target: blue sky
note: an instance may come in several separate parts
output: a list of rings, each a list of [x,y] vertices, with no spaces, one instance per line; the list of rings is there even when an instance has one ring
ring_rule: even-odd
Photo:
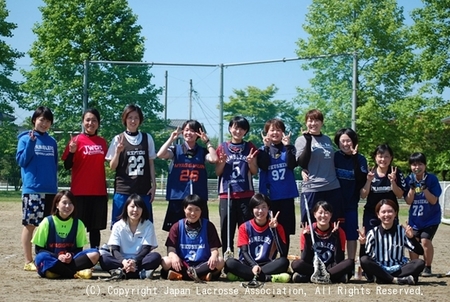
[[[138,18],[137,23],[143,27],[142,34],[146,39],[146,50],[144,58],[145,62],[221,64],[274,60],[296,57],[296,41],[300,38],[308,38],[302,27],[310,0],[285,0],[281,1],[267,0],[229,0],[225,1],[197,0],[190,1],[176,0],[155,1],[141,0],[129,0],[129,5]],[[193,98],[191,117],[205,124],[211,134],[218,135],[220,80],[220,67],[179,67],[153,66],[154,85],[164,87],[166,69],[168,73],[168,96],[167,117],[172,118],[187,119],[189,110],[189,81],[192,79],[194,89],[197,93]],[[300,69],[301,61],[230,67],[224,69],[224,101],[228,100],[234,89],[243,89],[248,86],[254,86],[263,89],[272,84],[279,88],[276,99],[291,100],[296,96],[296,87],[307,87],[310,74]],[[37,7],[43,5],[42,0],[7,0],[7,7],[10,13],[7,21],[18,24],[13,37],[7,41],[18,50],[26,53],[36,38],[32,32],[32,25],[41,21],[41,14]],[[405,12],[411,11],[413,7],[421,6],[421,0],[400,0],[398,5],[406,5]],[[17,61],[19,68],[27,69],[32,61],[26,57]],[[30,113],[16,109],[17,123],[21,123]],[[160,102],[164,101],[163,95]]]

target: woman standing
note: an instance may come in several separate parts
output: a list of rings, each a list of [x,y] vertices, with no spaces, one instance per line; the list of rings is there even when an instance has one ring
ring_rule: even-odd
[[[234,251],[234,240],[236,228],[252,217],[251,211],[249,207],[250,198],[254,195],[254,190],[252,176],[258,173],[258,169],[256,156],[258,151],[253,143],[244,141],[244,138],[250,129],[250,124],[246,118],[239,116],[234,116],[229,123],[228,129],[231,137],[231,141],[222,143],[217,149],[218,161],[216,165],[216,174],[219,178],[218,186],[220,214],[221,241],[230,243],[230,250]],[[230,215],[230,229],[228,230],[227,222],[228,216],[228,206]],[[228,191],[230,196],[228,201]]]
[[[408,259],[404,257],[404,249],[405,247],[417,254],[422,255],[423,249],[419,242],[415,240],[412,228],[408,225],[405,227],[395,222],[399,208],[398,203],[392,200],[387,199],[383,199],[376,204],[375,212],[381,222],[381,224],[373,228],[366,235],[364,228],[359,231],[360,253],[360,260],[362,269],[367,272],[375,276],[377,283],[412,284],[416,284],[419,276],[425,265],[424,261],[420,259],[415,259],[408,262]]]
[[[110,252],[102,252],[102,256],[100,260],[100,264],[103,270],[109,271],[113,274],[117,274],[117,268],[126,279],[132,278],[151,279],[154,271],[160,265],[161,259],[161,255],[153,250],[158,247],[154,227],[152,222],[148,220],[148,212],[142,197],[136,194],[132,194],[127,200],[125,204],[119,220],[113,227],[108,244]]]
[[[53,123],[53,114],[49,108],[41,106],[36,109],[31,118],[33,129],[19,134],[16,156],[16,160],[21,169],[22,189],[22,222],[23,228],[21,238],[22,245],[24,252],[25,260],[24,271],[36,271],[32,255],[32,245],[31,241],[35,227],[39,225],[43,218],[49,215],[52,207],[53,198],[57,192],[57,179],[58,157],[56,140],[47,133]]]
[[[181,131],[177,128],[171,135],[167,141],[161,147],[157,154],[158,158],[172,160],[169,170],[166,193],[166,198],[169,202],[162,229],[169,232],[172,225],[184,217],[182,201],[186,196],[194,194],[200,196],[203,204],[202,209],[202,218],[209,219],[209,213],[207,204],[208,198],[208,179],[205,162],[217,163],[217,154],[209,139],[198,121],[194,120],[188,120],[181,126]],[[173,145],[172,144],[182,132],[184,143]],[[199,138],[206,144],[206,148],[200,146],[196,143]]]
[[[105,167],[104,165],[107,148],[107,144],[105,139],[97,135],[101,120],[99,112],[95,109],[91,108],[85,111],[82,116],[83,128],[83,133],[71,138],[63,153],[62,158],[66,170],[72,169],[71,178],[71,192],[77,197],[77,208],[78,216],[83,222],[89,233],[90,247],[100,247],[100,230],[106,229],[107,219],[107,197]]]
[[[74,278],[89,279],[93,276],[91,269],[100,257],[98,249],[94,248],[83,250],[83,246],[87,244],[87,239],[85,227],[82,221],[74,217],[77,206],[75,196],[69,191],[62,191],[57,193],[54,199],[51,211],[51,216],[46,217],[39,226],[32,240],[36,247],[37,252],[35,261],[38,273],[41,277],[52,278]]]
[[[144,119],[142,111],[140,107],[136,105],[127,105],[122,114],[122,122],[126,129],[123,133],[116,135],[110,145],[106,156],[106,160],[110,161],[110,169],[116,171],[115,180],[115,190],[113,198],[112,221],[111,226],[117,221],[120,214],[122,213],[125,202],[131,194],[135,193],[141,196],[144,200],[149,216],[149,220],[153,222],[152,202],[154,198],[156,186],[154,165],[153,161],[156,157],[154,142],[152,136],[147,133],[143,133],[139,131],[139,126],[143,123]]]
[[[349,259],[355,259],[356,254],[358,233],[358,205],[360,198],[360,191],[367,179],[367,159],[357,151],[358,143],[358,137],[355,131],[350,128],[342,128],[336,132],[334,140],[335,144],[340,148],[335,153],[334,162],[336,170],[336,174],[340,184],[344,202],[344,223],[342,226],[345,232],[347,241],[347,254]]]
[[[287,250],[289,250],[290,240],[289,235],[295,234],[296,224],[294,199],[299,196],[294,174],[294,170],[297,165],[295,156],[296,154],[295,148],[290,142],[290,135],[285,134],[286,129],[284,123],[279,119],[272,119],[267,121],[264,127],[264,131],[266,134],[263,138],[264,145],[259,150],[257,160],[259,170],[259,192],[269,197],[271,201],[271,210],[276,213],[279,212],[279,223],[283,226],[286,236],[286,240]]]
[[[406,203],[410,205],[408,222],[411,226],[413,230],[414,236],[423,246],[424,252],[425,269],[422,273],[422,277],[428,277],[432,275],[431,266],[434,254],[434,249],[432,241],[441,221],[441,207],[439,203],[439,197],[442,193],[442,189],[436,176],[426,171],[427,163],[426,156],[422,153],[417,152],[410,155],[409,162],[412,172],[408,178],[409,190],[405,198]],[[410,255],[411,259],[417,259],[418,255],[411,251]]]
[[[334,162],[334,151],[331,139],[327,136],[321,133],[324,118],[322,113],[316,109],[312,109],[305,114],[305,122],[307,129],[295,142],[297,163],[303,170],[302,174],[303,178],[301,194],[301,223],[307,223],[306,211],[312,209],[318,201],[325,200],[332,205],[334,212],[331,221],[333,222],[343,218],[343,206],[342,193],[340,188],[340,184],[336,176],[336,172]],[[303,201],[305,198],[308,203],[308,209],[306,209]]]
[[[396,166],[391,166],[394,155],[392,150],[388,144],[382,144],[377,146],[372,156],[376,164],[372,170],[368,172],[366,182],[361,191],[361,198],[367,198],[367,201],[364,207],[363,218],[363,225],[367,233],[370,230],[375,226],[379,224],[379,220],[375,208],[380,200],[387,199],[394,201],[398,205],[397,198],[401,198],[404,196],[406,189],[406,183],[402,172]]]

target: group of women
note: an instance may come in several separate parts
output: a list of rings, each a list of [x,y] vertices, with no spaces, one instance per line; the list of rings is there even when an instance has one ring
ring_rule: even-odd
[[[95,108],[83,112],[83,132],[71,138],[62,156],[65,168],[72,170],[71,190],[57,193],[57,143],[47,133],[54,119],[49,108],[39,107],[32,117],[33,129],[19,135],[17,161],[21,167],[23,183],[23,225],[22,242],[26,259],[25,270],[37,270],[40,275],[50,278],[74,276],[80,278],[90,277],[89,269],[99,261],[102,268],[115,276],[131,278],[152,278],[156,268],[161,264],[163,277],[173,280],[181,279],[208,280],[217,279],[223,269],[230,280],[249,280],[288,282],[292,279],[287,272],[291,265],[293,282],[308,282],[314,272],[313,259],[317,256],[325,265],[333,282],[346,282],[352,275],[359,240],[361,264],[367,279],[383,283],[416,284],[419,275],[430,276],[433,251],[432,240],[440,222],[440,208],[438,200],[441,190],[436,176],[426,171],[426,157],[421,153],[413,153],[409,160],[412,172],[407,178],[392,164],[393,152],[387,144],[379,145],[372,156],[376,166],[369,170],[366,158],[358,153],[358,136],[352,129],[344,128],[336,132],[334,142],[339,149],[335,152],[331,139],[322,133],[323,115],[318,109],[310,110],[305,117],[306,129],[293,145],[282,121],[278,119],[267,120],[262,133],[263,145],[260,149],[243,139],[251,127],[244,117],[234,117],[229,124],[230,141],[220,144],[216,151],[199,122],[190,119],[173,132],[157,153],[151,135],[138,130],[145,118],[139,106],[128,105],[122,115],[122,122],[127,131],[115,136],[108,150],[105,140],[97,135],[100,124],[100,114]],[[166,243],[168,254],[163,257],[154,250],[157,246],[153,222],[152,202],[156,188],[154,162],[155,157],[171,160],[166,198],[169,202],[162,229],[169,232]],[[220,239],[215,227],[209,220],[206,162],[214,164],[219,183]],[[294,200],[298,197],[294,168],[302,167],[300,258],[290,263],[287,257],[290,245],[289,237],[296,229]],[[104,161],[116,172],[112,216],[112,231],[107,250],[100,249],[100,230],[106,229],[107,201]],[[398,198],[404,198],[410,206],[409,226],[398,224]],[[219,255],[223,243],[233,253],[236,226],[238,226],[238,259]],[[361,198],[367,198],[363,216],[363,227],[358,229],[358,203]],[[259,194],[254,192],[252,176],[259,173]],[[89,233],[90,250],[81,251],[87,241],[85,227]],[[32,262],[31,241],[36,245],[36,259]],[[410,261],[403,257],[403,247],[410,249]],[[307,215],[313,216],[313,225],[307,225]],[[47,166],[45,173],[37,167],[42,163]],[[183,143],[174,143],[181,134]],[[38,230],[32,238],[34,228],[39,225]],[[197,144],[199,138],[206,147]],[[394,243],[396,251],[389,250]]]

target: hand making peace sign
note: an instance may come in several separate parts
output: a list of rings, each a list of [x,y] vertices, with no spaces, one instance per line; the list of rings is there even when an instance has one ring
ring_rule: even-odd
[[[280,212],[278,211],[274,217],[273,218],[272,211],[269,211],[269,227],[272,228],[276,228],[278,224],[278,223],[277,219]]]
[[[70,134],[69,151],[71,153],[75,153],[77,149],[78,134],[75,138],[71,135],[73,134]]]
[[[290,143],[291,132],[288,132],[290,133],[286,136],[284,132],[282,134],[282,142],[284,146],[289,145]]]
[[[247,162],[249,165],[253,163],[256,158],[256,156],[258,152],[257,148],[255,151],[252,147],[252,149],[250,151],[249,155],[247,155]]]
[[[118,143],[116,147],[116,153],[119,154],[124,150],[123,139],[124,139],[124,135],[122,134],[120,135],[119,136]]]

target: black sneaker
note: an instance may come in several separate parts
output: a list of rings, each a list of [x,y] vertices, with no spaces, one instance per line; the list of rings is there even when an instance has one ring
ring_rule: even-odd
[[[410,285],[414,285],[415,283],[414,279],[412,275],[409,275],[405,277],[398,277],[397,280],[397,284],[402,285],[406,285],[406,284]]]
[[[422,277],[431,277],[432,275],[431,267],[425,267],[421,274]]]
[[[308,283],[310,281],[308,276],[300,274],[296,272],[292,275],[292,282],[295,283]]]

